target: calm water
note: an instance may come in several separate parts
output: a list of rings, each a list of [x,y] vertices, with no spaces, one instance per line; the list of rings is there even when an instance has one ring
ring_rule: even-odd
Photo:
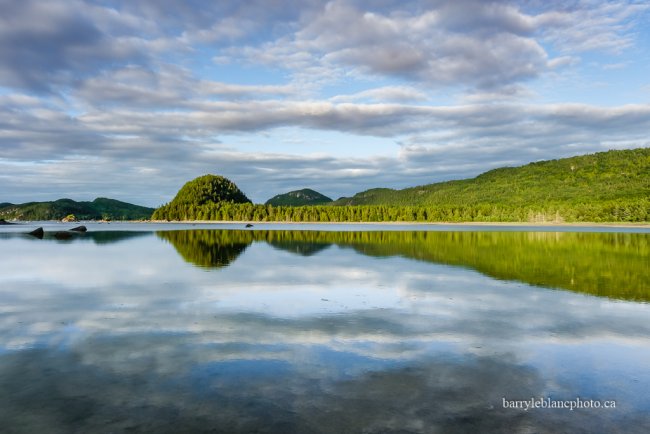
[[[214,226],[132,225],[90,225],[90,232],[62,242],[48,234],[41,240],[22,235],[27,227],[6,226],[0,236],[0,433],[222,432],[319,433],[605,432],[650,433],[650,233],[644,229],[542,228],[538,229],[430,226],[388,231],[383,226],[288,226],[256,225],[252,230],[218,229]],[[616,400],[616,409],[515,409],[503,407],[503,399]]]

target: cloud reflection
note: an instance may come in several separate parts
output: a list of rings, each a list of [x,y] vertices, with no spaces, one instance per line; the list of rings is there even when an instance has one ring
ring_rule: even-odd
[[[544,394],[546,383],[538,371],[519,364],[506,354],[495,357],[453,356],[447,355],[385,369],[368,371],[355,376],[331,379],[314,371],[307,375],[278,360],[256,360],[253,364],[240,360],[227,363],[198,363],[191,369],[163,372],[156,369],[156,360],[140,358],[128,363],[123,359],[119,366],[126,369],[112,371],[103,364],[86,363],[85,354],[97,352],[114,359],[104,348],[135,347],[127,337],[96,342],[101,345],[81,346],[70,352],[34,350],[11,354],[0,359],[0,381],[4,392],[0,397],[4,424],[19,432],[112,432],[121,430],[140,432],[259,432],[276,433],[299,432],[324,433],[359,432],[525,432],[532,429],[538,432],[643,432],[649,421],[641,412],[618,411],[615,418],[601,411],[585,410],[578,412],[523,411],[501,408],[501,398],[523,399]],[[178,363],[179,351],[167,355]],[[156,336],[147,336],[147,343],[156,343]],[[194,348],[190,355],[201,357]],[[167,340],[158,340],[158,344],[166,344]]]
[[[246,246],[227,267],[207,269],[190,266],[155,236],[142,236],[112,244],[31,242],[18,237],[1,241],[11,254],[0,263],[0,384],[0,416],[17,432],[123,431],[190,432],[452,432],[592,431],[646,432],[650,403],[643,392],[650,384],[648,304],[617,301],[492,279],[468,269],[391,256],[367,256],[347,247],[333,246],[306,257],[264,242],[232,243]],[[501,409],[500,398],[519,399],[545,396],[617,399],[621,407],[614,412],[526,412]]]

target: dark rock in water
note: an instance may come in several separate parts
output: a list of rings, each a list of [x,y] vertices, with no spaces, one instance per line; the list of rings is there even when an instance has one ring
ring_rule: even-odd
[[[36,229],[28,233],[28,234],[37,238],[42,239],[44,235],[44,231],[42,227],[40,227]]]
[[[0,219],[0,225],[12,225],[16,223],[7,222],[6,220],[2,219]]]
[[[254,227],[252,226],[254,225],[249,223],[244,226],[247,228]]]
[[[73,235],[69,232],[65,231],[59,231],[54,234],[54,237],[59,240],[66,240],[71,238],[72,236]]]
[[[87,229],[84,225],[80,226],[70,229],[70,231],[81,232],[86,232],[87,230]]]

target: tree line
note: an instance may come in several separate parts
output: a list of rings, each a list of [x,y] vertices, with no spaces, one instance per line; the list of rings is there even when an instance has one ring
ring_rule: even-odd
[[[588,202],[568,204],[564,203],[547,203],[538,205],[518,206],[502,204],[403,206],[389,205],[357,205],[343,206],[321,205],[297,207],[225,202],[197,204],[181,203],[169,203],[157,209],[152,216],[153,220],[181,221],[186,220],[227,221],[284,222],[529,222],[533,223],[554,222],[647,222],[650,215],[650,199],[646,198],[636,199],[632,198],[592,203]]]

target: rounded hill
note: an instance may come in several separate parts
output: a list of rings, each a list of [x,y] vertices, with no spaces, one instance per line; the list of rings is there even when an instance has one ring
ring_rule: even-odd
[[[332,199],[314,190],[306,188],[301,190],[292,191],[284,194],[277,195],[267,201],[264,205],[283,206],[299,206],[323,204],[332,202]]]
[[[170,204],[189,204],[198,206],[210,203],[226,202],[237,203],[249,203],[251,202],[241,190],[233,182],[226,178],[221,176],[208,174],[194,179],[186,183],[178,192]]]
[[[227,203],[234,204],[245,204],[251,202],[241,190],[233,182],[226,178],[221,176],[208,174],[194,179],[186,183],[178,192],[171,202],[158,208],[153,214],[152,220],[185,220],[191,218],[197,218],[202,219],[207,218],[204,216],[196,217],[196,212],[199,208],[213,204]]]

